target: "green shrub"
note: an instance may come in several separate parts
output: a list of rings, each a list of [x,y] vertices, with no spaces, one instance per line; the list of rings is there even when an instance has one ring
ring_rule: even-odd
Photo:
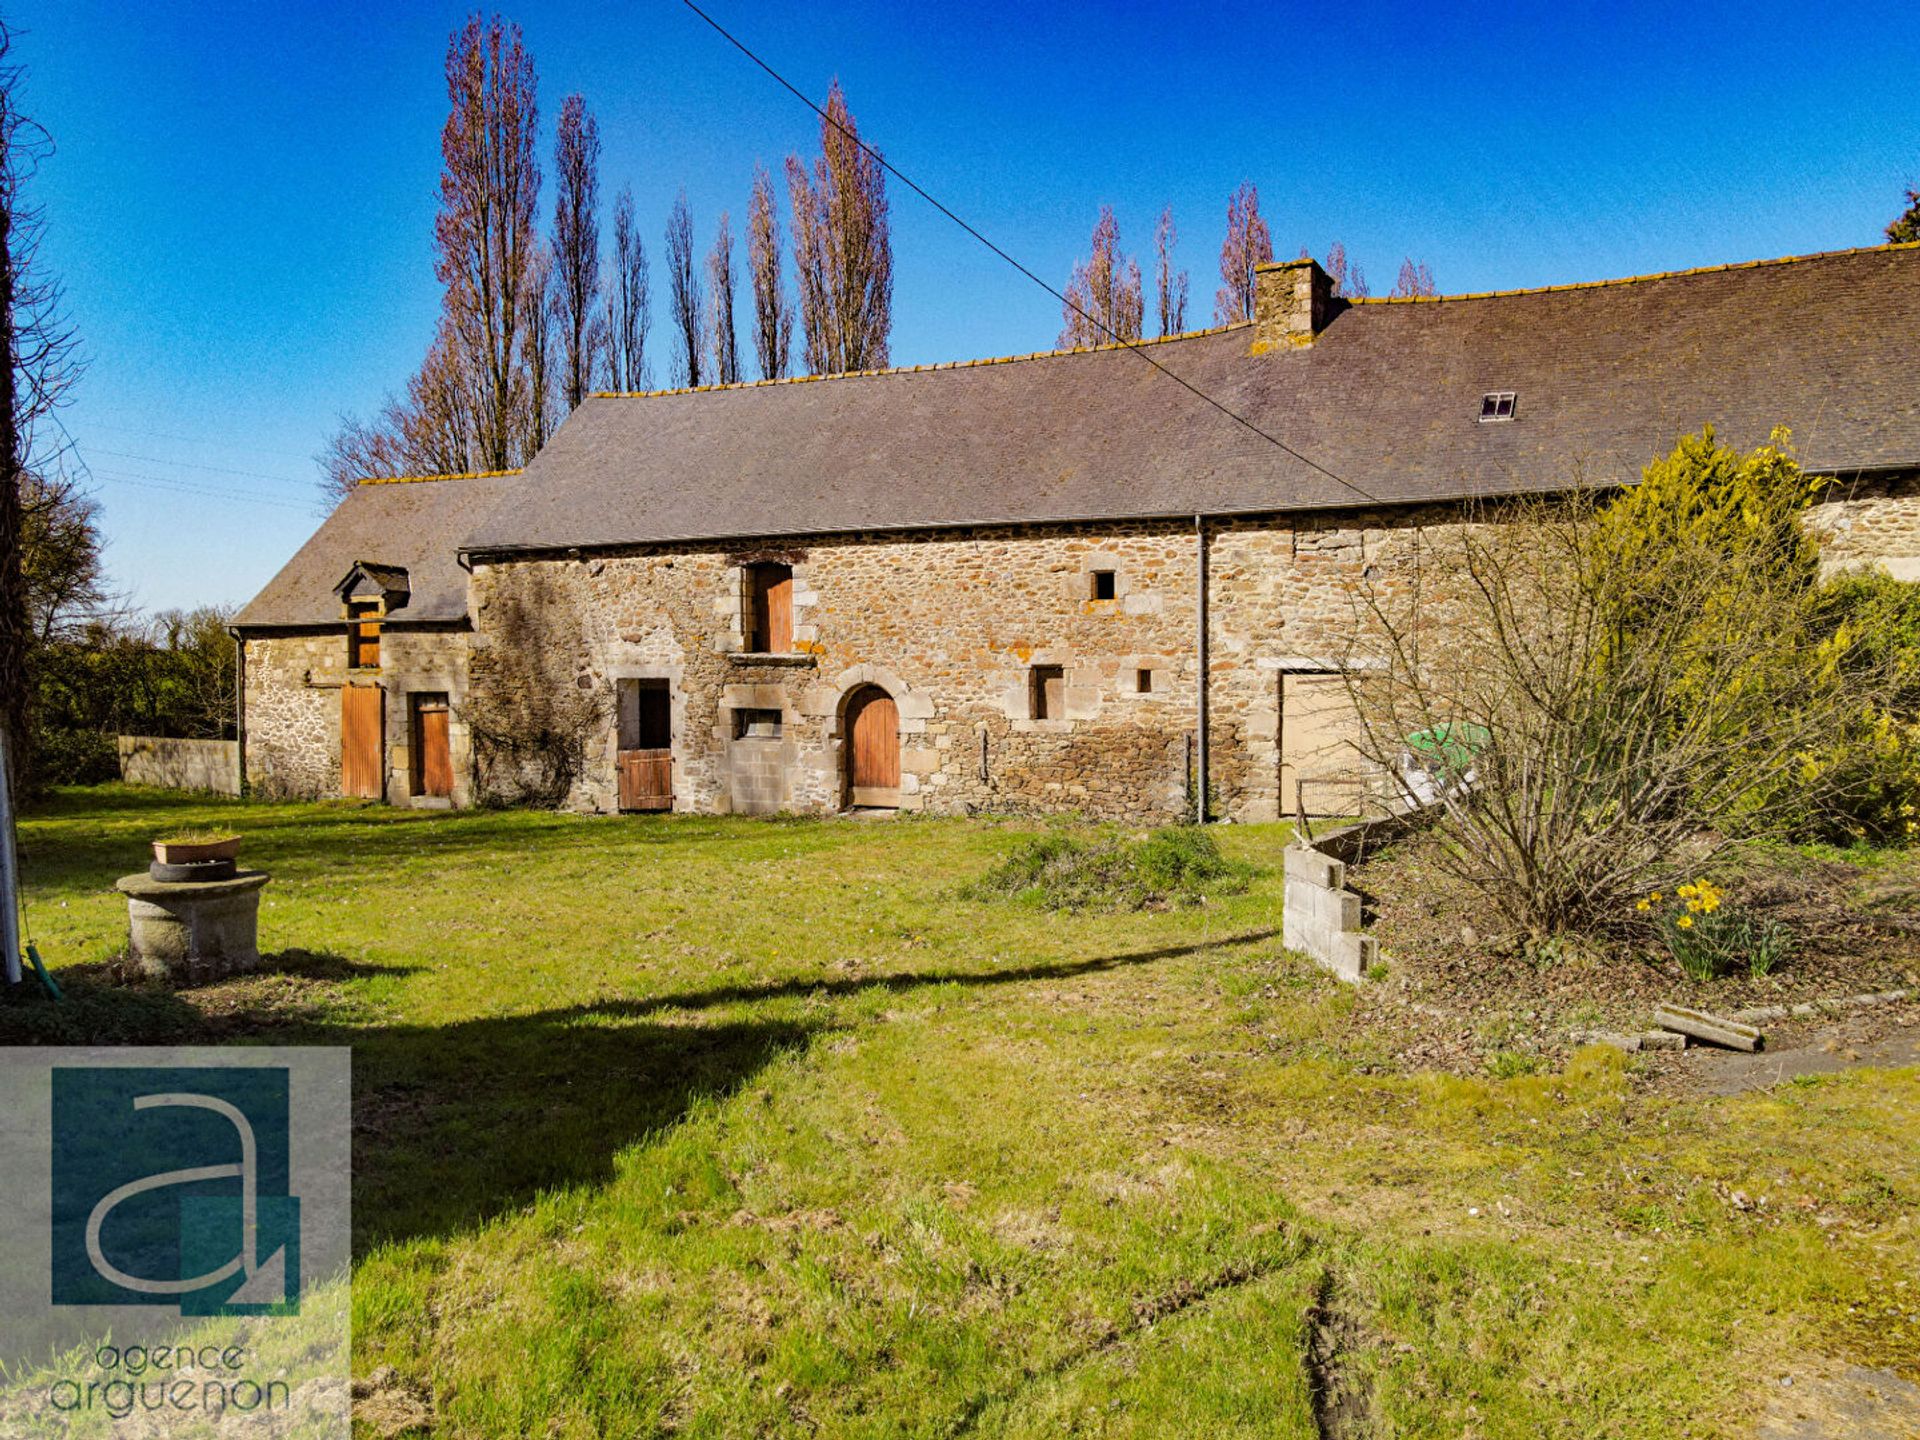
[[[1665,946],[1687,976],[1699,983],[1741,970],[1756,978],[1769,974],[1792,953],[1793,936],[1785,925],[1726,899],[1724,892],[1710,881],[1703,879],[1679,887],[1671,897],[1657,891],[1638,903],[1638,910],[1649,913]]]
[[[1182,826],[1159,830],[1137,840],[1111,834],[1088,837],[1056,832],[1029,839],[964,890],[970,898],[1009,898],[1041,908],[1059,910],[1133,910],[1202,903],[1208,896],[1243,892],[1254,870],[1223,857],[1212,835],[1200,827]]]

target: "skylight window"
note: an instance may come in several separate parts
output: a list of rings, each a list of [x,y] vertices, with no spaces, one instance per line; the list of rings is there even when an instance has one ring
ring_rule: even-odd
[[[1481,410],[1478,418],[1482,422],[1509,421],[1514,418],[1516,403],[1516,392],[1490,392],[1483,395]]]

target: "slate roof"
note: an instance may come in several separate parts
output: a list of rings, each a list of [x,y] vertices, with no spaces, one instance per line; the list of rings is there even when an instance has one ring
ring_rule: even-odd
[[[233,622],[238,627],[298,627],[341,624],[342,602],[337,588],[355,564],[405,572],[406,602],[390,612],[389,623],[460,620],[466,615],[467,575],[457,560],[461,537],[508,496],[520,477],[511,474],[368,482],[358,485]]]
[[[1121,347],[830,378],[589,399],[572,414],[501,503],[460,537],[475,552],[1029,522],[1299,510],[1377,501],[1404,503],[1629,479],[1680,436],[1711,422],[1728,442],[1749,447],[1786,422],[1802,461],[1821,472],[1920,466],[1920,246],[1877,248],[1542,290],[1352,305],[1335,316],[1311,347],[1251,356],[1248,326],[1199,333],[1147,346],[1154,359],[1356,488],[1347,487],[1209,406]],[[1513,422],[1478,422],[1483,392],[1518,392]]]

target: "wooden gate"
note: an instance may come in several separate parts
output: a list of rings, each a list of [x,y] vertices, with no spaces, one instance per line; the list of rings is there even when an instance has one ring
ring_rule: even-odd
[[[341,793],[348,798],[383,798],[384,691],[377,686],[348,685],[341,689]]]
[[[617,772],[619,809],[626,811],[663,811],[672,809],[671,693],[667,681],[631,680],[619,682]]]
[[[895,808],[899,802],[900,757],[898,711],[894,700],[878,687],[868,686],[856,692],[849,703],[847,715],[849,804],[856,807]]]
[[[452,772],[449,735],[449,706],[445,694],[423,694],[412,697],[413,795],[450,799],[452,792]]]
[[[1309,817],[1358,816],[1365,807],[1370,769],[1355,741],[1360,737],[1360,724],[1346,676],[1334,672],[1282,672],[1280,679],[1280,805],[1283,818],[1293,818],[1302,808]]]

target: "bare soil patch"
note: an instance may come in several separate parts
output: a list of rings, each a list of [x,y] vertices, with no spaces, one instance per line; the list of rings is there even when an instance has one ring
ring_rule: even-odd
[[[1356,1018],[1376,1030],[1393,1067],[1520,1072],[1556,1060],[1593,1030],[1636,1033],[1650,1028],[1652,1007],[1663,1000],[1722,1014],[1763,1005],[1788,1005],[1920,984],[1920,862],[1903,857],[1874,867],[1780,851],[1747,852],[1721,875],[1732,899],[1789,925],[1798,941],[1794,954],[1769,976],[1735,974],[1700,983],[1685,976],[1652,935],[1533,944],[1505,929],[1476,895],[1444,872],[1429,837],[1415,837],[1356,868],[1350,881],[1361,893],[1387,969],[1383,980],[1362,987]]]

